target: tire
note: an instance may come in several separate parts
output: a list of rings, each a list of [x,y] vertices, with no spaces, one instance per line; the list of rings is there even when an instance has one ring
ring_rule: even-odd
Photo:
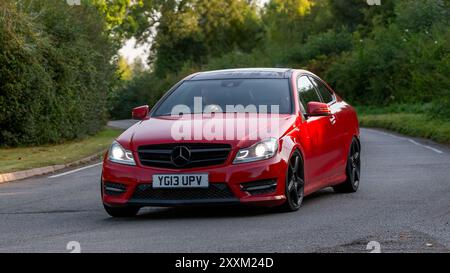
[[[139,207],[111,207],[104,204],[105,211],[111,216],[114,217],[122,218],[127,217],[135,217],[140,209]]]
[[[347,179],[343,183],[333,187],[334,191],[338,193],[353,193],[357,191],[359,187],[360,183],[361,165],[361,147],[359,141],[355,138],[353,138],[350,150],[347,161],[346,172]]]
[[[285,188],[286,202],[280,207],[281,211],[288,212],[297,211],[300,207],[303,201],[304,195],[304,182],[303,161],[301,155],[299,151],[295,151],[292,155],[289,161],[288,167],[286,173],[286,184]]]

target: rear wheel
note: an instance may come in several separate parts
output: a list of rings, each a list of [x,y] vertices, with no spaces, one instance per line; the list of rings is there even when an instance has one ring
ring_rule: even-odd
[[[359,141],[355,137],[352,141],[352,143],[350,151],[347,162],[346,171],[347,178],[345,182],[332,188],[335,190],[333,191],[340,193],[352,193],[357,191],[360,183],[361,163],[361,149]]]
[[[303,201],[304,195],[304,182],[303,167],[303,163],[301,155],[298,151],[295,151],[289,160],[289,164],[287,169],[286,178],[286,188],[285,192],[286,198],[286,202],[282,205],[281,209],[284,211],[295,211],[299,209]]]
[[[136,216],[140,208],[138,207],[111,207],[104,204],[105,211],[111,216],[114,217],[131,217]]]

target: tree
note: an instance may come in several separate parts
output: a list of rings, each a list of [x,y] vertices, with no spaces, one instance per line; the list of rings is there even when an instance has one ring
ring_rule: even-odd
[[[330,9],[334,18],[336,27],[345,26],[353,30],[360,24],[364,23],[364,10],[370,8],[374,8],[373,6],[369,6],[366,1],[358,0],[329,0]]]
[[[120,56],[118,62],[118,70],[119,76],[122,81],[128,81],[132,79],[133,75],[133,70],[132,68],[127,61],[123,56]]]
[[[136,18],[132,15],[132,11],[138,8],[144,4],[142,0],[88,0],[92,2],[103,15],[105,19],[106,29],[111,36],[115,38],[116,42],[120,43],[125,39],[131,37],[138,28],[138,23],[136,22]]]
[[[264,20],[268,29],[269,39],[272,41],[278,41],[282,44],[291,43],[299,39],[305,38],[300,36],[305,32],[300,30],[301,26],[304,22],[304,18],[309,14],[314,3],[312,0],[271,0],[266,5],[265,9]]]
[[[139,42],[146,42],[149,38],[153,41],[149,63],[152,64],[158,76],[163,76],[169,73],[177,73],[186,63],[195,66],[207,62],[208,58],[226,53],[236,49],[249,52],[257,45],[262,38],[262,30],[256,4],[253,0],[232,0],[228,1],[216,0],[169,0],[165,1],[157,0],[143,0],[136,8],[132,10],[131,15],[137,23],[137,27],[134,33]],[[142,14],[146,15],[146,20],[142,19]]]

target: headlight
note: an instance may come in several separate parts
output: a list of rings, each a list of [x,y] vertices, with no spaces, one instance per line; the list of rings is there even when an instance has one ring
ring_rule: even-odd
[[[268,139],[255,144],[248,148],[242,149],[238,152],[232,164],[237,164],[241,163],[252,162],[267,159],[272,157],[276,154],[278,147],[278,140],[274,138]]]
[[[108,159],[112,162],[129,165],[136,165],[134,159],[132,152],[124,149],[118,142],[114,141],[111,146],[109,150],[108,157]]]

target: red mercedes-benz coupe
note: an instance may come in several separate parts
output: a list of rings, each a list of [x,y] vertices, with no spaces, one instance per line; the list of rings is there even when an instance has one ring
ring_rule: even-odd
[[[259,69],[255,68],[214,71],[198,73],[188,76],[167,92],[150,112],[148,105],[133,109],[132,116],[140,121],[131,127],[113,142],[109,150],[105,155],[101,180],[102,198],[107,213],[116,217],[135,216],[142,206],[179,206],[209,204],[249,204],[281,208],[285,211],[295,211],[301,206],[304,196],[331,185],[336,192],[355,192],[359,187],[361,162],[358,119],[354,109],[344,101],[319,77],[305,70],[283,69]]]

